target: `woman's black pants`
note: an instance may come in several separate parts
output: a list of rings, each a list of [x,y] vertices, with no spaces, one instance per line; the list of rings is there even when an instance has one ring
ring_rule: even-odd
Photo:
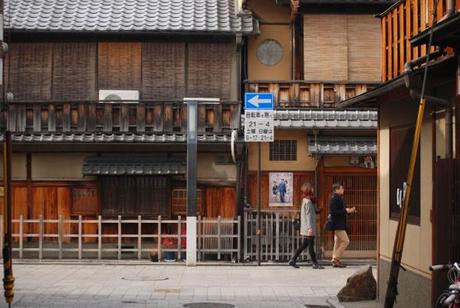
[[[314,236],[308,237],[303,236],[303,241],[301,245],[295,253],[292,259],[295,262],[300,254],[301,254],[303,250],[304,250],[308,247],[309,248],[309,252],[311,259],[314,264],[317,264],[317,260],[316,255],[314,249],[315,238]]]

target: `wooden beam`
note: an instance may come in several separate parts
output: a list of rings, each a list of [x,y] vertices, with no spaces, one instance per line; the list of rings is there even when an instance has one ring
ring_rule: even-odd
[[[112,105],[113,104],[108,103],[104,103],[104,129],[103,127],[104,132],[112,132],[113,124]]]
[[[412,32],[412,36],[414,36],[418,34],[419,32],[419,18],[418,11],[419,1],[421,0],[413,0],[412,15],[413,25]],[[414,47],[413,50],[413,58],[415,59],[419,57],[419,49],[418,47]]]
[[[405,62],[408,62],[413,59],[412,56],[412,50],[410,42],[412,25],[411,22],[411,7],[414,0],[406,0],[405,5],[405,17],[406,21],[405,34],[405,40],[406,44],[405,53]]]
[[[173,128],[173,112],[172,103],[165,103],[164,106],[164,112],[163,116],[164,116],[163,120],[164,125],[163,127],[165,132],[172,132]]]
[[[70,132],[71,128],[71,108],[70,103],[64,103],[63,106],[63,131],[66,132]]]
[[[128,132],[129,130],[129,105],[127,104],[121,104],[120,109],[119,118],[120,116],[119,124],[120,122],[120,131],[123,132]]]
[[[91,132],[96,130],[96,103],[89,103],[88,106],[88,117],[87,121],[86,130]]]
[[[381,80],[386,82],[387,78],[387,67],[388,61],[387,54],[388,50],[387,39],[387,34],[386,17],[381,18]]]
[[[428,22],[428,18],[427,14],[429,11],[428,4],[427,6],[427,1],[429,2],[433,0],[420,0],[420,4],[419,2],[420,8],[420,32],[423,32],[427,27]],[[426,53],[426,45],[422,45],[424,46],[421,46],[421,56],[424,56]]]
[[[218,105],[214,105],[214,117],[215,119],[213,129],[214,132],[221,132],[222,130],[222,104],[216,104]]]
[[[205,132],[206,122],[206,106],[201,104],[199,104],[198,107],[198,132],[202,132],[201,133]]]
[[[139,132],[145,132],[146,121],[145,120],[145,105],[144,103],[140,103],[136,105],[136,131]]]
[[[77,130],[80,132],[84,132],[86,129],[86,123],[87,119],[86,110],[86,103],[79,103],[77,109],[78,107],[78,119]]]
[[[56,130],[56,120],[55,105],[53,104],[49,104],[48,107],[48,132],[55,132]]]
[[[387,80],[389,80],[393,78],[393,46],[392,48],[393,40],[393,27],[392,16],[390,13],[384,18],[387,20],[388,32],[387,30],[388,36],[388,51],[387,55],[388,59],[387,64],[388,62],[388,76]]]
[[[405,37],[405,33],[404,28],[405,24],[404,15],[404,6],[402,2],[399,6],[398,19],[399,17],[399,74],[403,73],[405,61],[405,42],[406,44]]]
[[[153,108],[153,131],[156,132],[163,132],[163,105],[161,104],[155,104]]]
[[[398,56],[398,18],[397,20],[398,15],[396,10],[395,9],[392,13],[392,17],[393,39],[393,78],[395,78],[399,75],[398,62],[399,61]]]

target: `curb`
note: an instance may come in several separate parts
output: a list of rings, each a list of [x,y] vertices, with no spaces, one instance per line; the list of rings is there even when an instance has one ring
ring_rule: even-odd
[[[328,305],[332,308],[344,308],[346,307],[341,304],[336,300],[331,299],[327,299],[326,301]]]

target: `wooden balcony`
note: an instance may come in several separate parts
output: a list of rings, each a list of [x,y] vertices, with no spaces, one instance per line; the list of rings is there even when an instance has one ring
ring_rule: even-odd
[[[182,102],[153,102],[141,101],[136,103],[128,102],[119,102],[115,103],[94,101],[96,102],[15,102],[9,104],[7,124],[10,131],[14,133],[81,133],[98,132],[111,133],[122,132],[163,134],[176,133],[186,133],[187,119],[186,105]],[[238,129],[240,124],[240,102],[224,102],[214,105],[198,105],[198,128],[200,133],[226,134],[233,129]]]
[[[340,102],[344,100],[359,95],[374,88],[379,84],[373,83],[326,83],[303,81],[251,81],[245,81],[245,87],[247,92],[274,93],[275,109],[306,108],[334,108]]]
[[[382,63],[382,81],[387,81],[397,77],[404,72],[404,64],[419,57],[426,55],[427,45],[412,47],[410,43],[410,38],[415,36],[429,28],[433,25],[433,10],[437,9],[437,21],[445,19],[447,11],[447,0],[439,0],[436,8],[434,8],[434,0],[407,0],[398,2],[381,15]],[[460,10],[460,0],[455,0],[455,11]]]

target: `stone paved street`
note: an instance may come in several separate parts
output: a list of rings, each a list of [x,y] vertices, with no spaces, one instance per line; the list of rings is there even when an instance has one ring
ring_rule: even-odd
[[[327,305],[327,301],[333,301],[338,290],[345,285],[347,277],[357,270],[359,266],[351,266],[345,269],[334,269],[330,267],[319,271],[306,266],[296,269],[286,266],[239,266],[231,265],[201,266],[190,268],[180,265],[157,265],[145,263],[129,265],[101,264],[88,265],[78,264],[14,264],[16,293],[13,307],[181,307],[186,303],[209,302],[233,304],[237,307],[303,307],[307,304]],[[2,298],[1,307],[6,307]]]

